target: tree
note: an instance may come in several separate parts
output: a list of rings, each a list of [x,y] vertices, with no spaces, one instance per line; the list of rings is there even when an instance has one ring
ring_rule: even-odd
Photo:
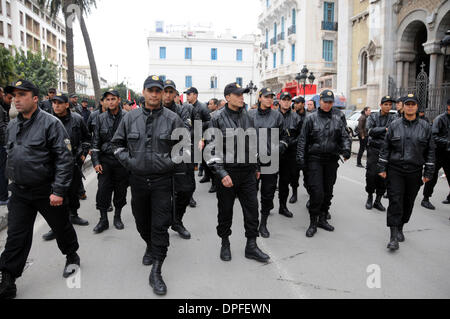
[[[101,93],[96,64],[91,42],[83,16],[86,13],[90,13],[90,9],[92,6],[96,6],[96,0],[38,0],[39,5],[43,8],[48,8],[52,17],[56,17],[61,9],[65,20],[66,36],[67,58],[68,69],[67,73],[69,94],[75,93],[74,58],[73,35],[73,23],[77,15],[80,21],[80,25],[85,43],[91,71],[91,75],[95,92],[96,100],[99,101]]]
[[[27,79],[36,85],[39,89],[39,97],[42,97],[47,94],[49,88],[56,88],[58,83],[59,73],[57,65],[50,60],[47,55],[43,56],[40,52],[36,53],[29,51],[25,54],[22,50],[17,50],[14,58],[15,72],[17,78]]]
[[[16,76],[14,63],[14,59],[9,50],[5,48],[1,47],[3,48],[0,48],[0,87],[4,87],[8,85],[15,80],[17,76]]]

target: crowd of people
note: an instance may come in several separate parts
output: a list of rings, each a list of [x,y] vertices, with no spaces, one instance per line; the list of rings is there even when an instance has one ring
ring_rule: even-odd
[[[96,204],[100,219],[94,229],[96,235],[109,229],[108,212],[114,211],[113,224],[116,229],[123,230],[122,211],[127,204],[128,187],[131,192],[131,207],[138,233],[146,245],[142,265],[152,266],[149,282],[156,295],[166,295],[167,287],[162,277],[162,267],[168,253],[170,228],[186,239],[192,238],[183,221],[187,206],[195,207],[196,170],[201,178],[200,183],[211,183],[210,193],[216,193],[218,212],[217,236],[221,239],[220,259],[226,262],[232,261],[230,242],[234,202],[238,197],[243,211],[246,242],[245,257],[265,264],[271,258],[257,246],[257,237],[270,238],[268,222],[278,188],[279,214],[287,218],[295,216],[287,207],[287,201],[297,203],[300,172],[310,200],[306,204],[311,217],[305,236],[311,238],[321,229],[333,233],[330,210],[339,164],[350,159],[352,141],[344,113],[334,107],[334,93],[328,89],[321,92],[319,104],[283,92],[275,104],[276,92],[266,87],[259,91],[257,104],[248,108],[243,97],[250,90],[232,82],[225,87],[223,100],[212,99],[206,103],[198,101],[199,91],[193,87],[185,91],[188,100],[182,104],[175,82],[150,75],[145,81],[139,105],[121,100],[119,92],[110,88],[103,95],[97,110],[89,111],[87,100],[82,100],[80,106],[77,95],[68,96],[49,89],[47,101],[39,102],[39,89],[30,81],[20,80],[1,90],[0,127],[0,205],[8,205],[8,237],[0,261],[0,298],[14,298],[17,292],[15,281],[22,275],[32,243],[34,221],[38,212],[44,217],[51,229],[43,238],[56,241],[66,261],[62,277],[69,278],[80,264],[78,237],[73,225],[86,226],[90,223],[79,215],[80,200],[87,197],[83,184],[83,165],[89,154],[98,177]],[[386,211],[381,201],[386,192],[388,197],[387,224],[391,231],[388,249],[395,251],[405,239],[403,229],[410,219],[416,197],[421,186],[426,183],[422,205],[429,203],[441,166],[448,176],[450,160],[450,99],[446,112],[434,120],[433,125],[421,118],[419,102],[413,93],[397,100],[387,95],[381,99],[380,112],[371,114],[369,107],[363,110],[358,129],[361,148],[357,165],[362,168],[362,154],[367,146],[366,190],[368,194],[366,208]],[[174,147],[182,141],[185,145],[183,162],[174,160]],[[257,147],[256,152],[246,140],[254,129]],[[9,109],[13,100],[18,113],[14,120],[9,120]],[[185,129],[189,134],[174,138],[176,129]],[[273,156],[280,159],[275,171],[271,170]],[[230,130],[242,130],[246,135],[230,134]],[[218,148],[217,139],[223,139],[224,151]],[[211,136],[208,132],[211,128],[223,134]],[[197,151],[204,152],[199,161],[195,155]],[[196,132],[196,124],[200,124],[200,138]],[[390,113],[395,104],[397,114]],[[444,203],[450,204],[450,195]]]

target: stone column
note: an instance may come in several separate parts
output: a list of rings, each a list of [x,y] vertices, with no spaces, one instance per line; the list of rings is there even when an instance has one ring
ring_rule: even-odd
[[[430,67],[429,82],[432,87],[436,87],[437,86],[438,78],[438,72],[442,73],[442,77],[444,72],[443,68],[439,69],[438,66],[439,56],[442,54],[439,42],[437,42],[431,41],[433,42],[425,43],[424,45],[424,49],[426,53],[430,55]]]
[[[402,87],[403,79],[403,68],[404,62],[402,61],[397,61],[397,87],[400,88]]]
[[[404,88],[408,88],[409,86],[409,76],[410,62],[404,62],[404,66],[403,81],[402,87]]]
[[[437,82],[436,79],[437,69],[438,55],[436,54],[431,54],[430,57],[430,64],[429,79],[429,83],[431,87],[435,87]]]
[[[443,85],[444,79],[444,70],[445,56],[443,55],[438,55],[437,61],[436,76],[436,86],[438,87]]]

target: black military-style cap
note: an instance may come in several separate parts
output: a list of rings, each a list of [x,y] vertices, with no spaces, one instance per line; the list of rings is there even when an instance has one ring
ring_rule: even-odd
[[[274,100],[273,106],[274,105],[279,105],[279,103],[280,105],[279,100]]]
[[[33,93],[33,95],[36,96],[39,94],[39,90],[37,86],[35,86],[32,82],[25,80],[17,80],[19,81],[13,83],[5,88],[4,91],[7,94],[11,93],[12,94],[15,89],[34,92]]]
[[[104,98],[108,97],[106,96],[110,94],[117,97],[120,97],[120,95],[118,91],[112,88],[108,89],[108,90],[104,92],[103,97]]]
[[[170,80],[166,80],[164,83],[164,89],[169,88],[174,88],[172,89],[177,90],[176,87],[176,83],[175,85],[174,81]]]
[[[280,100],[282,100],[286,98],[290,98],[288,99],[292,100],[292,97],[290,93],[288,92],[283,92],[280,96]]]
[[[194,87],[189,88],[186,92],[185,90],[184,94],[189,94],[193,93],[198,95],[198,90]]]
[[[68,97],[71,98],[76,98],[79,96],[76,94],[72,94]]]
[[[405,97],[404,102],[405,104],[409,102],[413,102],[417,104],[419,104],[419,102],[417,96],[415,94],[411,93],[412,94],[409,94]]]
[[[83,102],[87,102],[88,104],[89,100],[87,98],[83,98],[82,100],[82,104]]]
[[[247,88],[242,88],[238,83],[234,82],[227,85],[224,90],[224,96],[226,96],[232,94],[240,95],[245,93],[249,93],[250,90]]]
[[[56,96],[52,98],[52,101],[58,101],[64,103],[68,103],[68,99],[67,95],[60,93],[59,93],[55,95]]]
[[[164,90],[164,86],[163,82],[160,77],[155,75],[151,75],[145,80],[143,88],[145,89],[143,90],[151,88],[156,87],[162,90]]]
[[[403,103],[404,99],[404,97],[399,97],[398,99],[397,97],[396,103]]]
[[[387,102],[397,103],[396,102],[396,100],[392,97],[388,95],[383,97],[382,96],[381,103],[382,104],[383,104]]]
[[[49,88],[48,91],[48,93],[52,93],[56,94],[57,90],[54,88]]]
[[[334,93],[330,90],[324,90],[320,95],[320,99],[324,101],[325,102],[334,102],[335,100]]]
[[[305,103],[305,99],[302,97],[298,97],[294,99],[294,103]]]
[[[259,95],[260,97],[262,96],[266,97],[270,95],[274,96],[276,95],[272,89],[268,88],[263,88],[259,91]]]

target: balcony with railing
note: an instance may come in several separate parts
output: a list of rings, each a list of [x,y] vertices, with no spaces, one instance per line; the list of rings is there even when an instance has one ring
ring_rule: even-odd
[[[277,35],[277,41],[280,41],[285,40],[285,32],[281,32],[281,33]]]
[[[333,31],[338,31],[338,22],[326,21],[322,21],[322,30]]]
[[[288,36],[294,34],[296,34],[296,25],[292,25],[292,26],[288,28]]]

